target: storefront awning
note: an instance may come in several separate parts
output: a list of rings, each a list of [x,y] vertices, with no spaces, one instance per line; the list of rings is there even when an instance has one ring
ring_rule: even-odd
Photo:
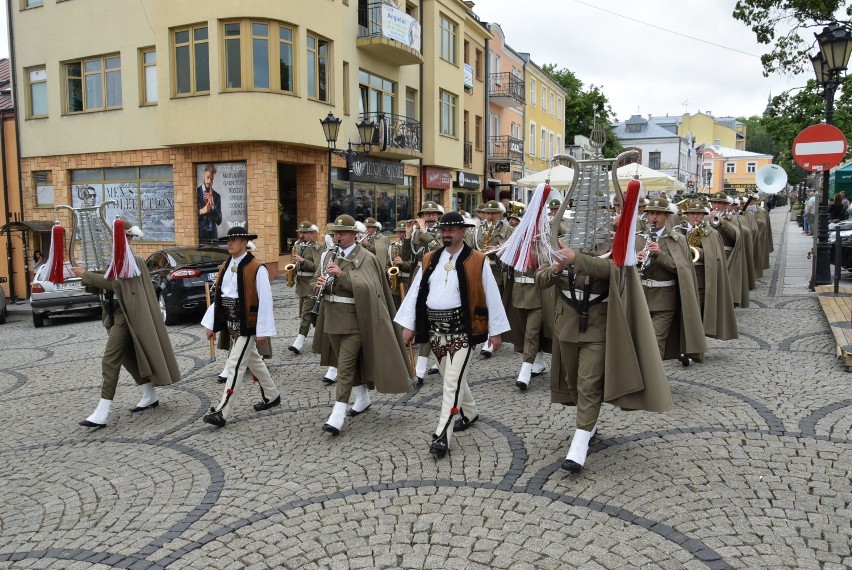
[[[18,221],[10,222],[0,227],[0,235],[10,233],[13,231],[22,231],[20,232],[32,231],[38,233],[50,233],[54,222],[37,220],[35,221]]]

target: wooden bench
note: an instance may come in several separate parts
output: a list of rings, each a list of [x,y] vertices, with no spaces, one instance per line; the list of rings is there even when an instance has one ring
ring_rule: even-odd
[[[825,314],[836,342],[838,358],[842,358],[846,371],[852,371],[852,289],[840,287],[836,296],[833,285],[816,286],[816,292],[822,308]]]

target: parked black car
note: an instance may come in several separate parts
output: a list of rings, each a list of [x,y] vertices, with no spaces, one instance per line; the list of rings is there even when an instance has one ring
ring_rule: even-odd
[[[830,262],[833,268],[835,261],[835,251],[836,231],[839,227],[840,232],[841,246],[841,250],[840,261],[841,267],[847,270],[852,270],[852,219],[845,221],[836,221],[829,224],[828,240],[830,245]]]
[[[156,251],[147,258],[146,263],[157,295],[162,316],[167,325],[175,324],[179,316],[194,314],[201,315],[207,308],[205,283],[213,284],[219,267],[230,256],[226,248],[209,245],[200,245],[193,247],[172,247]]]

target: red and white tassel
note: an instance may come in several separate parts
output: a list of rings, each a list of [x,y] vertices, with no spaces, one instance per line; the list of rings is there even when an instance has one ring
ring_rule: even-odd
[[[61,225],[55,224],[51,230],[51,240],[49,252],[46,263],[48,269],[47,280],[52,283],[57,284],[61,284],[65,282],[64,273],[64,230]]]
[[[612,246],[612,258],[617,267],[635,266],[637,262],[635,247],[636,226],[638,215],[638,202],[642,187],[642,183],[637,178],[629,181],[624,198],[624,202]]]
[[[109,266],[106,271],[105,276],[108,279],[125,279],[135,277],[140,275],[140,271],[126,237],[125,233],[124,222],[120,219],[115,219],[113,226],[113,246],[112,259]]]
[[[537,187],[521,220],[505,244],[501,247],[500,260],[504,263],[513,267],[516,271],[523,272],[529,269],[537,269],[536,241],[540,239],[539,220],[544,216],[546,220],[546,209],[547,199],[551,191],[551,187],[541,182]]]

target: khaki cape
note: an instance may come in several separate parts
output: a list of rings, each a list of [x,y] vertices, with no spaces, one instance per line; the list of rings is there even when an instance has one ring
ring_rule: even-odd
[[[356,246],[348,258],[336,261],[343,271],[348,271],[357,308],[357,318],[362,342],[361,355],[359,362],[361,378],[368,387],[382,393],[404,393],[410,390],[409,379],[414,376],[404,357],[405,349],[400,328],[392,322],[396,311],[384,269],[374,255],[361,246]],[[324,332],[322,313],[326,300],[321,305],[312,347],[315,353],[322,354]],[[326,355],[336,361],[334,355]]]
[[[114,309],[124,311],[127,325],[133,341],[134,353],[141,379],[148,379],[154,386],[165,386],[178,382],[182,377],[159,306],[149,273],[143,259],[137,255],[133,255],[140,270],[140,276],[127,279],[106,279],[103,274],[86,271],[81,279],[84,284],[104,290],[113,290],[118,306]]]
[[[709,228],[702,238],[701,244],[704,254],[704,292],[705,298],[703,320],[704,332],[706,336],[722,340],[738,339],[737,324],[734,309],[734,304],[724,248],[721,237],[716,230]]]
[[[747,261],[745,255],[745,242],[736,219],[729,219],[723,218],[719,232],[727,232],[733,242],[733,248],[727,256],[727,265],[733,300],[735,304],[743,308],[750,307],[748,272],[746,266]]]
[[[659,412],[670,410],[673,404],[669,384],[664,371],[657,346],[653,325],[640,281],[635,267],[625,267],[620,269],[610,262],[610,269],[604,370],[603,401],[626,410],[641,410]],[[561,371],[559,342],[554,342],[551,369],[551,402],[569,405],[577,405],[576,371]],[[559,289],[554,287],[554,302],[559,303]]]
[[[686,236],[679,232],[670,230],[659,240],[660,248],[670,254],[676,265],[678,280],[679,308],[676,312],[666,344],[664,360],[679,359],[682,353],[698,362],[702,362],[707,348],[700,308],[695,274],[692,262],[692,253],[687,244]]]

